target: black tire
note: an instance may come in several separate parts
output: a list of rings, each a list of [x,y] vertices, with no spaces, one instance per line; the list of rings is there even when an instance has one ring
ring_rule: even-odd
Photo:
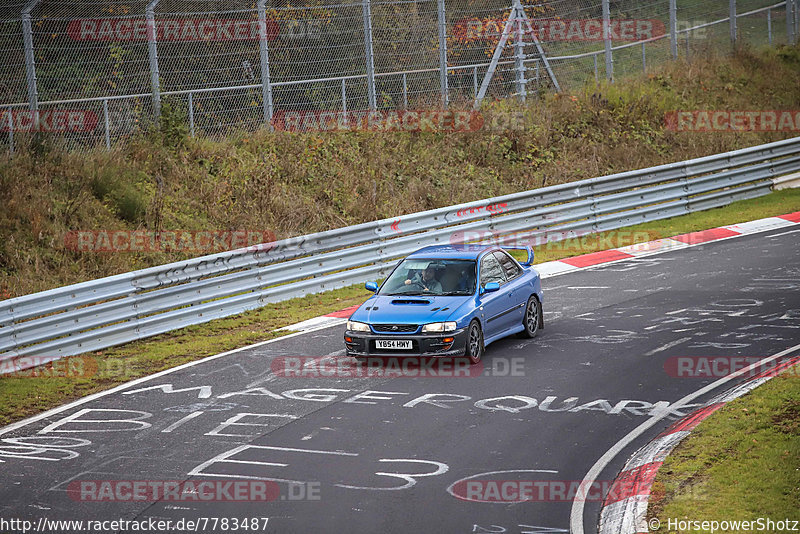
[[[471,364],[478,364],[481,360],[485,349],[484,347],[482,330],[478,321],[474,319],[470,324],[467,330],[466,349],[465,356],[469,359]]]
[[[531,295],[526,305],[523,321],[524,330],[521,332],[521,336],[527,338],[533,338],[537,336],[543,321],[543,314],[541,304],[535,295]]]

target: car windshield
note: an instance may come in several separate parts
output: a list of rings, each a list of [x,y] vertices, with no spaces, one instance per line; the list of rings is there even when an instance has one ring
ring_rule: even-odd
[[[382,286],[378,293],[382,295],[471,295],[475,293],[476,273],[476,262],[471,260],[435,259],[406,259],[396,268]]]

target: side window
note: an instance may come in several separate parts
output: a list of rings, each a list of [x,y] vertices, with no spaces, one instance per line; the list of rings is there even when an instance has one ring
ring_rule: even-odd
[[[490,282],[496,282],[502,285],[506,280],[501,265],[492,254],[487,254],[481,262],[480,275],[480,283],[482,286]]]
[[[515,261],[505,252],[498,251],[493,253],[498,260],[504,271],[507,279],[511,280],[520,275],[522,271]]]

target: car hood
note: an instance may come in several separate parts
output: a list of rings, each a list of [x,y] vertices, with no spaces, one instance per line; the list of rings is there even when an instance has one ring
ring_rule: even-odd
[[[422,324],[447,320],[455,310],[474,296],[393,296],[375,295],[367,301],[351,316],[351,320],[368,323]]]

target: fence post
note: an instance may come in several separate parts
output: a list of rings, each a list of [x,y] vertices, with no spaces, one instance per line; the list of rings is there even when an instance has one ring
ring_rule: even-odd
[[[9,126],[9,142],[10,152],[13,156],[15,150],[14,141],[14,131],[13,112],[13,108],[9,107],[8,110],[9,118],[8,122]]]
[[[731,46],[734,48],[736,47],[737,31],[736,0],[729,0],[729,22]]]
[[[613,65],[612,50],[610,34],[610,7],[609,0],[602,0],[603,35],[605,51],[605,62],[606,76],[609,81],[613,81]]]
[[[151,88],[153,103],[153,111],[155,120],[159,120],[161,108],[160,90],[159,71],[157,49],[157,34],[154,16],[154,10],[160,0],[151,0],[146,7],[146,18],[148,49],[148,53],[151,82]]]
[[[406,73],[403,73],[402,75],[403,95],[403,99],[404,109],[408,109],[408,94],[407,77]]]
[[[791,45],[795,43],[795,31],[794,17],[793,0],[786,0],[786,13],[787,35],[787,43]]]
[[[105,143],[107,150],[110,150],[110,126],[108,106],[108,99],[104,99],[103,102],[104,126],[105,128],[104,135],[105,133]]]
[[[193,139],[195,136],[195,123],[194,119],[193,98],[193,93],[189,91],[188,96],[189,118],[190,134]]]
[[[362,7],[363,23],[365,35],[365,57],[367,76],[368,102],[370,110],[374,111],[377,107],[376,101],[375,80],[373,50],[373,44],[371,18],[371,11],[370,0],[362,0]]]
[[[643,42],[641,45],[642,51],[642,65],[643,73],[646,73],[646,43]]]
[[[768,37],[768,41],[769,45],[773,45],[772,32],[772,31],[771,9],[767,9],[767,21]]]
[[[346,83],[346,79],[342,77],[341,84],[341,91],[342,103],[343,113],[346,114],[347,112],[347,104]]]
[[[478,90],[478,81],[477,66],[473,66],[473,84],[474,96],[477,96]]]
[[[669,20],[670,42],[670,47],[673,60],[678,60],[678,48],[677,25],[677,0],[669,0]]]
[[[23,39],[24,49],[24,57],[26,69],[27,89],[30,110],[33,116],[32,118],[35,130],[38,130],[39,119],[38,112],[38,90],[35,63],[34,46],[32,28],[30,17],[30,13],[38,3],[38,0],[31,0],[25,7],[22,12]]]
[[[262,101],[264,121],[267,126],[272,130],[273,105],[272,86],[271,88],[269,58],[268,37],[266,18],[265,0],[259,0],[257,4],[257,12],[259,27],[259,41],[260,61],[262,84]]]
[[[597,54],[593,54],[594,72],[595,82],[598,83],[599,81],[598,63]]]
[[[438,24],[440,76],[440,83],[442,103],[443,108],[447,108],[449,104],[448,77],[447,74],[447,55],[446,24],[445,0],[438,0]]]
[[[526,68],[524,62],[524,49],[522,19],[522,14],[515,10],[516,16],[514,29],[515,33],[515,45],[514,49],[515,69],[515,78],[516,92],[522,104],[526,101],[527,91],[527,81],[525,77]]]

